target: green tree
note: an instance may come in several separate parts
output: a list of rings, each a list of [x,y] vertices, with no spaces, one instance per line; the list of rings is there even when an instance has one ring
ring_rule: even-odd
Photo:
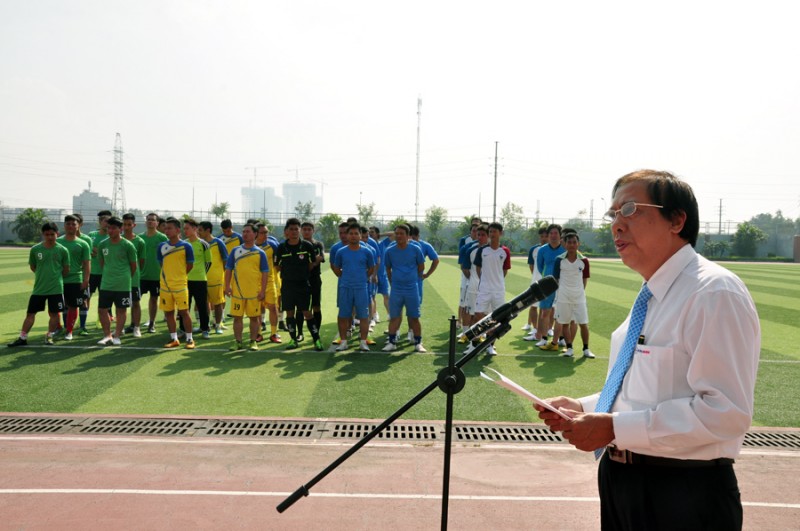
[[[549,223],[545,220],[539,220],[537,219],[532,222],[525,235],[526,241],[530,246],[534,245],[538,245],[540,240],[539,237],[538,232],[540,228],[546,228]]]
[[[768,236],[764,231],[749,222],[743,222],[737,226],[737,230],[732,237],[732,253],[737,256],[748,257],[754,257],[759,243],[767,240]]]
[[[386,230],[389,231],[393,231],[396,226],[401,224],[405,224],[407,225],[410,223],[403,216],[399,216],[393,220],[391,220],[387,223]]]
[[[12,230],[19,238],[23,242],[32,242],[40,239],[42,225],[48,220],[43,209],[38,209],[28,208],[18,215],[12,225]]]
[[[425,211],[425,222],[428,232],[428,242],[439,252],[441,252],[444,242],[439,233],[446,221],[447,215],[447,211],[444,207],[432,206]]]
[[[338,233],[338,226],[342,221],[342,217],[334,213],[330,213],[322,216],[315,224],[315,230],[318,237],[322,240],[326,247],[329,247],[339,240]]]
[[[523,228],[524,222],[524,212],[523,207],[512,202],[508,202],[501,210],[499,222],[503,225],[503,233],[513,233],[518,231]]]
[[[357,204],[356,206],[358,214],[358,219],[359,223],[363,226],[368,226],[373,223],[376,218],[378,213],[375,207],[375,203],[373,202],[367,204]]]
[[[219,218],[225,218],[229,211],[230,205],[228,202],[223,202],[217,203],[211,205],[210,212],[214,215],[216,220],[219,220]]]
[[[610,223],[605,222],[593,231],[597,237],[595,239],[599,252],[603,254],[615,254],[616,249],[614,243]]]
[[[295,211],[296,215],[300,220],[304,221],[311,220],[313,217],[314,209],[315,205],[313,201],[309,201],[305,203],[298,201],[295,207]]]

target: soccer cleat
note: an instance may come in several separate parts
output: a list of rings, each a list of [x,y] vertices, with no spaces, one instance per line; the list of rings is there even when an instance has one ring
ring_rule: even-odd
[[[44,341],[45,345],[54,345],[54,340],[52,336],[48,335],[47,334]]]
[[[348,342],[346,341],[340,341],[340,342],[336,348],[335,350],[338,351],[344,351],[348,349]]]
[[[261,325],[261,331],[266,331],[266,322],[262,322]]]
[[[414,351],[420,353],[426,353],[427,351],[421,343],[419,343],[414,346]]]
[[[175,348],[179,346],[180,346],[180,342],[178,339],[174,339],[164,345],[164,348]]]
[[[490,345],[486,350],[487,355],[492,356],[497,355],[497,351],[495,350],[494,345]]]
[[[367,338],[366,341],[367,345],[376,345],[376,342],[371,338]]]
[[[141,331],[139,326],[133,328],[133,332],[132,333],[134,338],[141,338],[142,336]]]
[[[73,339],[73,335],[71,332],[67,332],[64,337],[64,339],[69,341]]]
[[[583,350],[583,357],[585,358],[592,359],[596,358],[596,356],[587,348]]]
[[[17,339],[7,345],[7,347],[11,347],[24,346],[28,344],[27,339],[24,339],[20,337],[17,338]]]
[[[332,344],[337,345],[339,345],[341,342],[342,341],[341,338],[338,337],[332,341]]]
[[[544,346],[548,343],[546,339],[542,338],[535,343],[535,346],[540,347],[540,348]]]
[[[255,340],[257,342],[262,342],[264,340],[263,335],[259,333],[256,337]]]
[[[151,324],[147,326],[147,333],[151,333],[150,334],[157,332],[156,331],[155,325]]]
[[[413,342],[414,340],[414,335],[413,331],[409,330],[407,336],[409,342]]]
[[[567,357],[573,357],[574,353],[573,349],[572,348],[568,348],[560,354],[562,355],[560,356]]]
[[[127,334],[133,333],[134,331],[134,327],[131,325],[128,326],[124,328],[124,332]]]
[[[120,346],[121,345],[121,341],[120,338],[116,337],[113,337],[112,340],[112,345],[116,346]]]
[[[229,351],[235,351],[243,349],[243,343],[240,341],[234,341],[234,343],[229,347]]]
[[[113,341],[111,337],[105,337],[96,343],[99,345],[104,346],[106,346],[111,345]]]
[[[257,342],[253,341],[251,341],[249,346],[249,350],[252,351],[257,351],[259,350],[259,346]]]
[[[316,351],[321,351],[323,350],[323,346],[321,341],[322,340],[318,339],[314,341],[314,347]]]
[[[305,339],[303,334],[298,334],[296,340],[299,343],[304,341],[304,339]]]
[[[216,327],[215,330],[215,334],[218,335],[222,335],[223,333],[223,331],[221,327]]]
[[[298,348],[299,348],[299,346],[296,340],[290,340],[288,344],[286,345],[285,350],[294,350]]]
[[[556,344],[549,342],[539,348],[542,350],[547,351],[559,351],[559,346]]]
[[[279,322],[278,328],[279,326],[279,330],[285,331],[289,331],[285,321],[281,320]]]
[[[58,337],[64,333],[64,329],[63,327],[59,327],[54,331],[52,335],[54,338],[57,337]]]
[[[202,331],[201,337],[204,339],[210,339],[210,335],[209,331],[205,330],[207,331]]]
[[[189,349],[191,350],[196,348],[196,344],[195,344],[194,340],[188,340],[185,345],[185,349]]]
[[[223,323],[218,324],[218,328],[222,330],[227,330],[227,328],[223,321]]]
[[[79,331],[78,334],[81,336],[88,336],[90,333],[87,329],[82,327]]]
[[[469,341],[466,335],[461,335],[458,340],[459,343],[464,344],[468,343]]]
[[[532,326],[528,323],[525,324],[525,325],[521,327],[521,330],[526,331],[530,331],[532,328]]]
[[[563,339],[559,339],[558,344],[559,347],[566,347],[566,341]]]
[[[528,341],[537,341],[536,334],[536,332],[534,331],[529,334],[524,336],[523,339],[523,340]]]
[[[362,340],[359,344],[359,350],[368,352],[371,351],[371,350],[367,342]]]
[[[391,352],[397,350],[397,346],[395,343],[387,342],[385,346],[382,349],[383,352]]]
[[[273,343],[282,343],[282,341],[281,337],[277,334],[272,334],[269,339],[270,342]]]

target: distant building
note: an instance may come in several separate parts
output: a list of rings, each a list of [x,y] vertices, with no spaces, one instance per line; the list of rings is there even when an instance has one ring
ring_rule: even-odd
[[[88,220],[96,218],[98,212],[102,210],[112,210],[112,201],[107,197],[101,196],[96,192],[91,191],[91,182],[89,182],[88,187],[78,195],[73,196],[72,213],[80,213],[84,218]]]
[[[312,202],[314,205],[314,212],[319,213],[323,212],[323,205],[322,196],[316,194],[316,185],[312,183],[291,182],[283,184],[283,194],[285,201],[285,212],[290,215],[295,215],[295,208],[298,203],[305,203]]]
[[[274,188],[270,187],[264,187],[250,186],[241,188],[242,200],[242,209],[245,217],[253,217],[269,219],[275,218],[279,218],[284,206],[282,198],[276,195]]]

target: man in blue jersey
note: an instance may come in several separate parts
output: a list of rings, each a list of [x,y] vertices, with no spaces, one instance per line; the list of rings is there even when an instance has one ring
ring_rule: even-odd
[[[422,304],[423,298],[423,282],[435,272],[439,264],[439,258],[437,253],[431,244],[426,241],[420,239],[420,234],[419,227],[411,224],[410,231],[411,240],[408,243],[418,245],[426,259],[430,261],[430,265],[427,271],[424,271],[418,282],[418,286],[420,294],[420,305]],[[409,321],[408,341],[414,341],[414,336]]]
[[[537,268],[543,277],[552,275],[555,261],[558,256],[566,251],[561,244],[561,235],[562,227],[557,224],[552,224],[547,227],[548,243],[540,247],[537,257]],[[544,350],[559,351],[557,333],[553,338],[553,343],[548,343],[547,339],[548,335],[548,331],[553,325],[554,311],[553,307],[556,294],[555,292],[539,303],[540,314],[536,337],[537,341],[536,345]]]
[[[388,352],[397,350],[397,332],[401,324],[404,307],[409,322],[409,326],[414,337],[414,351],[419,352],[427,352],[422,343],[421,325],[420,321],[421,307],[418,286],[418,282],[424,271],[424,257],[420,248],[409,244],[409,238],[410,228],[404,224],[400,224],[395,229],[395,236],[396,244],[387,248],[385,255],[387,276],[391,285],[389,301],[390,308],[389,335],[388,341],[382,350]]]
[[[531,284],[538,281],[542,278],[541,274],[536,266],[537,259],[540,248],[547,243],[548,239],[547,227],[540,227],[538,230],[539,243],[533,246],[529,249],[527,262],[532,275]],[[538,324],[539,312],[538,313],[539,303],[538,301],[530,306],[528,316],[528,321],[521,329],[528,333],[522,338],[527,341],[535,341]]]
[[[368,320],[369,306],[368,279],[375,271],[375,262],[373,253],[360,243],[360,226],[356,223],[351,223],[347,230],[348,245],[339,249],[334,256],[332,266],[334,273],[339,279],[339,283],[337,303],[339,307],[338,324],[341,341],[336,350],[341,352],[349,347],[346,339],[351,317],[355,312],[355,317],[360,320],[360,351],[370,351],[367,341],[369,326]]]
[[[381,295],[383,299],[383,305],[387,314],[389,311],[389,286],[388,279],[385,268],[384,258],[386,249],[393,243],[390,237],[394,237],[394,232],[381,233],[377,226],[372,226],[369,230],[370,237],[378,242],[379,253],[381,258],[377,271],[378,280],[377,293]],[[376,307],[374,318],[376,323],[380,322],[379,312]]]

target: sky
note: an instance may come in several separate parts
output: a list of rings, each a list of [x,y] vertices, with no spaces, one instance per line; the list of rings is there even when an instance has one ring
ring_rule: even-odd
[[[508,202],[521,206],[526,217],[563,220],[591,210],[597,220],[610,205],[611,186],[617,177],[644,167],[670,171],[689,182],[698,198],[703,229],[777,211],[792,219],[800,217],[800,73],[797,62],[800,39],[797,2],[681,1],[662,2],[418,1],[235,1],[2,0],[0,14],[0,202],[11,207],[71,208],[72,196],[87,188],[112,197],[114,135],[122,135],[126,206],[146,210],[208,210],[214,202],[229,202],[233,211],[241,209],[241,188],[252,183],[280,188],[283,182],[314,182],[323,196],[325,212],[356,213],[356,205],[373,203],[379,215],[421,220],[430,206],[444,207],[451,217],[498,215]]]

